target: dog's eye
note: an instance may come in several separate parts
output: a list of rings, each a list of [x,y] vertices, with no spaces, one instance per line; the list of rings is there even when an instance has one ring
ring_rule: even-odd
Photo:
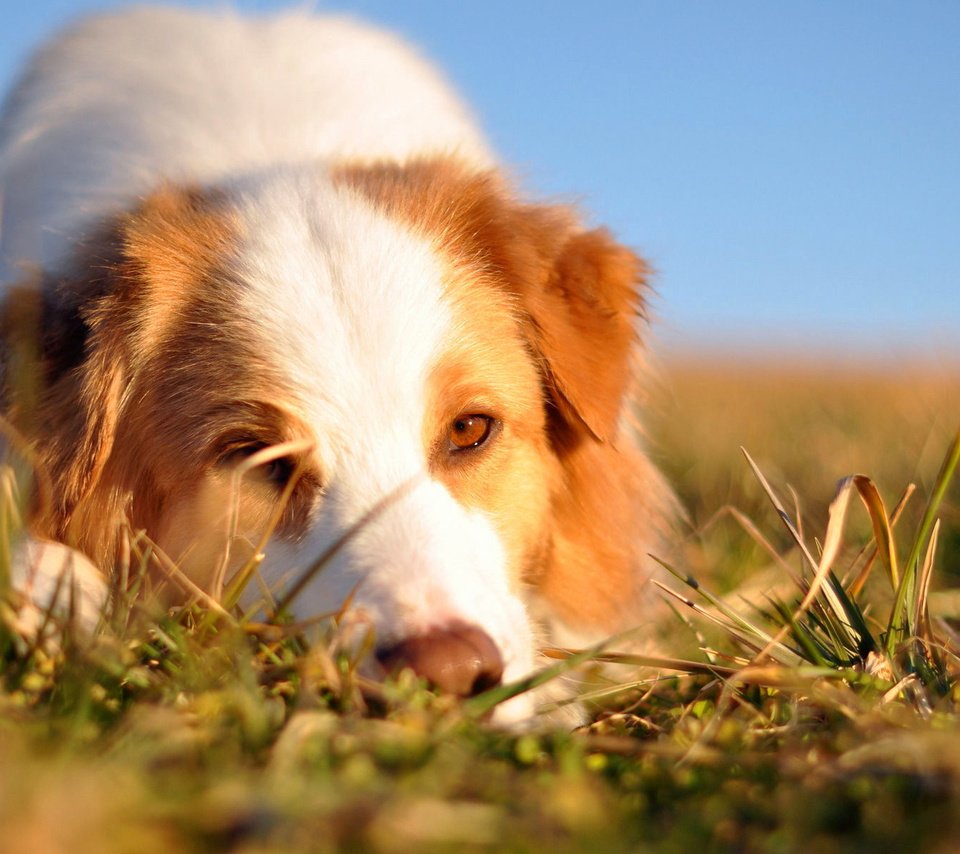
[[[293,460],[287,457],[281,457],[257,467],[254,471],[259,474],[262,478],[279,487],[286,486],[292,476],[295,469],[295,464]]]
[[[258,465],[254,465],[245,476],[270,483],[280,488],[284,487],[290,480],[296,467],[295,459],[285,456],[266,460]],[[255,443],[233,448],[222,457],[223,462],[230,465],[239,465],[271,446]]]
[[[491,417],[479,414],[464,414],[455,419],[451,425],[449,435],[449,447],[451,451],[462,451],[476,448],[482,445],[489,439],[495,422]]]

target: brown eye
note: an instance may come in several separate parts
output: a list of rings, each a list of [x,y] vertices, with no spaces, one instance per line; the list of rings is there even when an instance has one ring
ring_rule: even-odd
[[[477,414],[466,414],[460,416],[452,422],[449,434],[450,451],[461,451],[476,448],[485,443],[490,436],[494,422],[489,416]]]

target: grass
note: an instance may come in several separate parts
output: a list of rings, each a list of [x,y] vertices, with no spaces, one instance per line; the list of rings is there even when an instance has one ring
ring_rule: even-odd
[[[483,724],[481,702],[467,708],[434,696],[406,676],[380,687],[365,684],[329,638],[317,632],[309,641],[283,626],[237,627],[195,611],[161,618],[134,609],[124,633],[83,642],[68,631],[59,645],[28,644],[7,629],[0,637],[4,673],[0,695],[0,851],[474,851],[905,850],[948,850],[960,836],[960,703],[952,590],[960,573],[960,479],[942,471],[960,415],[960,377],[922,369],[838,374],[809,367],[677,363],[668,366],[652,429],[659,456],[690,512],[690,528],[670,560],[677,615],[669,614],[661,652],[679,659],[672,667],[640,667],[626,654],[596,681],[590,723],[574,732],[549,727],[504,734]],[[745,445],[769,484],[766,489],[737,449]],[[910,482],[918,485],[893,524],[898,496]],[[860,471],[867,477],[835,488],[840,477]]]

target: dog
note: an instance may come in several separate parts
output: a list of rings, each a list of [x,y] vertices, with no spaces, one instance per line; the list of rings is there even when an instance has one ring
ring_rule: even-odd
[[[523,201],[462,103],[434,69],[395,37],[352,20],[291,11],[272,17],[139,7],[81,21],[38,50],[6,101],[0,124],[0,270],[4,291],[4,404],[7,425],[26,441],[46,498],[34,500],[27,543],[14,559],[14,586],[49,601],[64,557],[82,567],[71,576],[89,610],[104,598],[125,526],[145,531],[167,563],[169,599],[203,595],[216,603],[241,567],[256,569],[247,593],[303,617],[336,614],[342,628],[370,630],[383,668],[409,667],[442,691],[465,697],[535,670],[541,646],[592,641],[643,621],[648,552],[659,549],[672,513],[672,497],[631,425],[636,378],[643,375],[648,267],[605,230],[586,228],[570,206]],[[531,702],[523,696],[500,708],[503,720],[527,716]]]

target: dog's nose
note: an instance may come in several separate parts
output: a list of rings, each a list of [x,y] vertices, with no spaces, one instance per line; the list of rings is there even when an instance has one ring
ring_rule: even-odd
[[[462,697],[472,696],[499,684],[503,674],[503,660],[495,643],[482,629],[468,625],[455,625],[408,638],[388,648],[377,651],[377,658],[388,671],[397,671],[407,666],[441,691]]]

